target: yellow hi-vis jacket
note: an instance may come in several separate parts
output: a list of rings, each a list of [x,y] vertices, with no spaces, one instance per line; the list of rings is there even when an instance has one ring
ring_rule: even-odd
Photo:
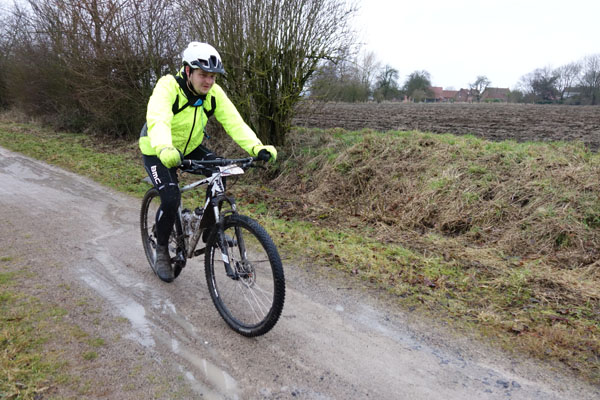
[[[183,153],[188,154],[201,144],[204,136],[204,128],[209,117],[213,114],[228,134],[239,146],[253,156],[257,155],[254,151],[255,146],[263,145],[254,132],[243,120],[236,108],[219,85],[215,83],[204,98],[201,106],[188,106],[174,114],[175,102],[177,98],[177,111],[189,102],[186,94],[173,75],[165,75],[159,79],[149,100],[146,117],[147,127],[147,135],[139,138],[139,147],[144,155],[158,155],[156,149],[171,145]],[[177,76],[181,77],[182,71]]]

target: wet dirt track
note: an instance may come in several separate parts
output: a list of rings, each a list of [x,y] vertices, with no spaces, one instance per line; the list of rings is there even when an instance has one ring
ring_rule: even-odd
[[[0,217],[2,221],[1,247],[19,246],[16,236],[23,235],[40,250],[22,256],[33,266],[42,265],[36,277],[47,289],[49,298],[59,299],[67,307],[83,296],[90,297],[99,308],[96,324],[106,336],[98,363],[90,366],[103,389],[93,398],[134,399],[142,395],[155,398],[187,398],[220,399],[529,399],[598,399],[598,390],[574,380],[539,368],[532,362],[507,358],[481,345],[427,327],[427,322],[394,309],[336,276],[326,281],[284,261],[287,287],[284,311],[277,326],[265,336],[252,339],[241,337],[228,328],[217,313],[207,292],[201,263],[192,260],[173,284],[161,283],[147,265],[139,237],[138,222],[140,200],[115,193],[86,179],[0,148]],[[153,385],[131,388],[132,370],[141,365],[150,373],[167,376],[170,390],[161,392]],[[84,327],[89,323],[71,307],[70,320]],[[64,282],[68,282],[70,289],[64,290]],[[55,269],[46,266],[60,264]]]

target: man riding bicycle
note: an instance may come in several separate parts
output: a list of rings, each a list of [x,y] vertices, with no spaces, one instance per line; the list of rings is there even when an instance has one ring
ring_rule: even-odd
[[[227,133],[245,151],[266,161],[270,159],[274,161],[277,156],[275,147],[262,144],[253,131],[243,120],[236,108],[219,85],[215,83],[216,75],[225,73],[220,56],[216,49],[207,43],[191,42],[184,51],[182,57],[182,66],[177,75],[165,75],[159,79],[148,102],[146,120],[139,142],[145,168],[153,184],[159,192],[161,205],[157,213],[156,230],[157,241],[155,271],[161,280],[171,283],[175,278],[169,255],[168,243],[177,214],[181,195],[179,190],[176,169],[184,158],[197,160],[217,158],[209,149],[201,145],[204,135],[204,129],[209,118],[214,115]]]

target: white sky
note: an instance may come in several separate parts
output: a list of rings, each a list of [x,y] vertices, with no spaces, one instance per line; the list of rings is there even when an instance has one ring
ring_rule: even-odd
[[[381,65],[389,64],[400,72],[399,84],[404,83],[407,75],[417,70],[427,70],[431,75],[432,86],[466,88],[480,75],[488,76],[492,87],[515,87],[522,76],[536,69],[548,66],[555,68],[571,62],[580,61],[585,55],[600,54],[600,0],[373,0],[359,0],[359,9],[355,21],[359,37],[365,44],[363,48],[374,52]]]

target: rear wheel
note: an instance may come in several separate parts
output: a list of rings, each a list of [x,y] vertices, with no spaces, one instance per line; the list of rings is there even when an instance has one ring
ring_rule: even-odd
[[[140,215],[140,219],[141,237],[146,257],[153,271],[155,266],[157,241],[156,238],[156,215],[161,203],[157,188],[151,188],[146,193],[142,201],[142,205]],[[184,256],[176,257],[177,253],[181,251],[182,246],[176,240],[177,234],[176,223],[169,239],[168,247],[174,269],[174,274],[177,278],[185,264],[185,260],[178,260]]]
[[[219,313],[231,328],[242,335],[250,337],[266,334],[277,322],[283,309],[285,294],[285,285],[283,267],[276,247],[269,235],[257,222],[245,216],[231,215],[225,218],[222,233],[217,227],[213,228],[208,240],[205,258],[205,273],[211,297]]]

